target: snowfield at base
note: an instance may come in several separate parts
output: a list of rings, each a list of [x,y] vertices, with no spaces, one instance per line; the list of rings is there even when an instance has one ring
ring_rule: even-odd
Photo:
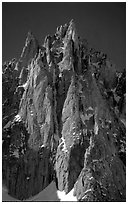
[[[75,199],[77,198],[73,196],[73,193],[74,189],[73,189],[66,195],[64,191],[58,191],[54,182],[51,182],[45,189],[38,194],[24,201],[78,201]],[[9,195],[8,194],[7,188],[6,187],[2,187],[2,201],[19,201],[18,199],[14,198]]]
[[[57,193],[56,184],[53,182],[51,182],[45,189],[38,194],[33,197],[30,198],[25,201],[60,201],[57,195]]]
[[[57,191],[57,194],[61,202],[62,201],[77,201],[76,197],[74,196],[73,195],[74,189],[73,189],[67,194],[66,195],[64,191]]]
[[[20,201],[14,198],[9,195],[8,196],[8,192],[7,188],[2,186],[2,202],[5,201]]]
[[[29,199],[23,201],[60,201],[58,197],[57,196],[57,191],[56,186],[54,182],[51,182],[45,189],[38,194],[34,196],[29,198]],[[17,199],[12,197],[9,194],[8,196],[8,192],[6,188],[7,187],[2,187],[2,201],[21,201]]]

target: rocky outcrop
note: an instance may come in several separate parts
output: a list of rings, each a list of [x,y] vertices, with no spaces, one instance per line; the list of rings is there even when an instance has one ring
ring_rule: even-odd
[[[98,52],[93,49],[90,49],[86,40],[81,40],[78,36],[73,20],[68,24],[58,27],[54,36],[46,36],[43,46],[40,46],[33,35],[29,33],[21,56],[18,61],[14,60],[3,65],[3,181],[7,186],[11,195],[21,200],[27,199],[29,197],[38,193],[48,185],[54,179],[58,189],[68,194],[74,187],[74,193],[78,201],[125,201],[126,197],[125,170],[125,159],[126,155],[125,144],[125,105],[126,101],[125,88],[126,77],[125,71],[117,73],[116,69],[102,52]]]

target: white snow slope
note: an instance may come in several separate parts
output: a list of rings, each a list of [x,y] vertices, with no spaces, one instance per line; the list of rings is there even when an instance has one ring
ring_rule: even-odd
[[[56,186],[54,182],[52,182],[52,183],[48,185],[45,189],[38,194],[24,201],[60,201],[58,197],[57,196],[57,191]],[[19,200],[14,198],[9,195],[8,196],[8,192],[6,188],[4,186],[2,189],[2,201],[21,201]]]
[[[54,201],[52,202],[57,201],[78,201],[75,199],[77,198],[73,196],[73,188],[66,196],[65,194],[62,190],[62,192],[57,190],[56,187],[55,183],[53,182],[51,182],[45,189],[38,194],[33,197],[30,198],[24,201]],[[4,187],[2,187],[2,201],[19,201],[19,200],[14,198],[9,195],[8,196],[8,192],[6,188]]]

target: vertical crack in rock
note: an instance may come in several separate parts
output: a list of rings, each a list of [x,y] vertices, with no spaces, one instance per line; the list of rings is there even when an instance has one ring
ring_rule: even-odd
[[[2,149],[3,153],[2,158],[2,172],[3,182],[7,187],[10,195],[21,200],[24,200],[40,192],[54,180],[59,191],[64,191],[66,194],[73,190],[75,198],[79,201],[126,201],[126,183],[125,179],[126,169],[126,128],[125,124],[126,114],[126,74],[125,69],[121,72],[116,72],[116,67],[112,65],[106,54],[89,48],[87,41],[79,38],[76,29],[74,21],[72,19],[68,24],[58,27],[54,36],[46,36],[43,45],[40,45],[33,35],[29,31],[21,56],[19,60],[13,59],[12,61],[4,63],[2,69],[2,85],[3,89],[2,96],[3,133],[2,142]]]

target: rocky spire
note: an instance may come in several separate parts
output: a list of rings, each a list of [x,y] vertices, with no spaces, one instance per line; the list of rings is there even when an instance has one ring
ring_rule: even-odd
[[[74,195],[78,201],[125,201],[126,197],[125,170],[126,163],[125,162],[126,153],[125,140],[125,110],[126,94],[125,86],[126,78],[125,71],[122,73],[117,73],[116,68],[112,66],[106,55],[93,49],[89,49],[87,41],[81,40],[78,36],[73,19],[67,24],[59,26],[53,36],[46,36],[43,46],[39,45],[33,34],[29,32],[20,58],[14,71],[15,63],[8,63],[3,66],[3,141],[3,180],[9,190],[9,194],[21,200],[26,199],[38,193],[46,187],[50,182],[54,180],[58,189],[67,193],[74,190]]]
[[[19,60],[16,65],[15,70],[21,71],[22,67],[28,68],[28,64],[29,65],[31,61],[35,56],[38,52],[38,48],[39,48],[38,42],[32,33],[33,32],[28,32],[26,39],[25,44],[24,46],[20,57]]]

